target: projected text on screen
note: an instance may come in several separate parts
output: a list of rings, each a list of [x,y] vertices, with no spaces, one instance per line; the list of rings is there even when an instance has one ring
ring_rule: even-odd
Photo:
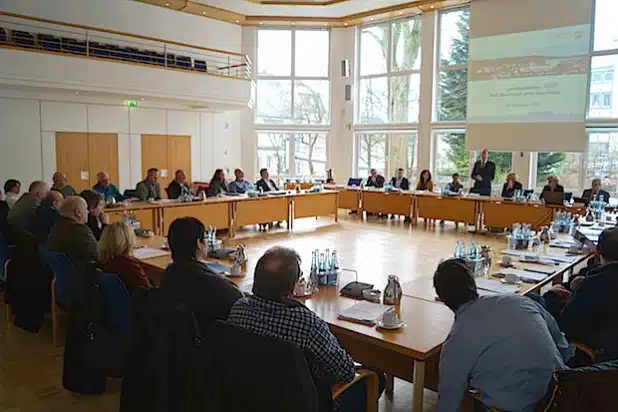
[[[470,52],[468,97],[468,121],[474,123],[578,122],[582,122],[585,117],[589,66],[590,32],[590,25],[575,26],[476,38],[471,39]]]

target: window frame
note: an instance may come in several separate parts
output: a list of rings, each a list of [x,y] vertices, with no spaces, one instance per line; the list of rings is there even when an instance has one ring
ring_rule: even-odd
[[[442,16],[446,14],[459,12],[466,9],[470,12],[470,4],[465,6],[442,10],[438,10],[436,17],[437,21],[436,25],[435,40],[434,66],[432,107],[432,125],[444,125],[448,127],[452,126],[459,130],[457,126],[467,124],[467,118],[456,120],[439,120],[439,106],[440,76],[442,72],[468,70],[469,56],[467,56],[466,63],[450,65],[442,65],[441,53],[442,33]],[[466,97],[466,108],[467,110],[468,101]],[[433,152],[432,157],[433,160]]]
[[[281,76],[261,75],[256,69],[256,104],[253,121],[257,128],[264,126],[273,126],[278,124],[262,123],[258,122],[259,104],[258,106],[259,94],[259,86],[260,80],[270,80],[287,81],[291,82],[290,109],[289,123],[277,123],[281,125],[300,126],[322,126],[326,128],[330,127],[332,120],[332,106],[331,79],[331,30],[328,28],[299,28],[293,27],[289,28],[275,27],[259,27],[257,31],[291,31],[291,67],[289,76]],[[327,74],[325,77],[321,76],[296,76],[296,33],[300,31],[322,31],[328,33],[328,47]],[[307,124],[295,122],[295,105],[296,83],[302,81],[313,81],[328,81],[328,99],[327,112],[328,122],[320,124]],[[259,66],[259,60],[256,64],[257,69]],[[256,56],[260,53],[256,49]],[[260,44],[257,44],[258,49]]]
[[[296,169],[296,151],[295,144],[297,136],[303,134],[318,134],[323,135],[326,147],[325,160],[313,160],[318,163],[324,163],[326,172],[328,171],[329,167],[328,145],[329,145],[329,129],[291,129],[287,128],[267,129],[262,129],[256,130],[255,135],[256,142],[259,142],[258,135],[266,133],[278,133],[287,135],[287,148],[288,162],[287,166],[289,173],[288,175],[276,174],[271,173],[271,177],[278,180],[285,179],[293,180],[306,176],[298,176]],[[259,163],[259,155],[260,151],[274,151],[264,147],[260,148],[260,146],[256,144],[256,152],[255,156],[257,169],[261,167]],[[311,176],[311,179],[318,180],[323,178],[321,177]],[[326,176],[323,177],[325,181]]]
[[[358,178],[365,179],[367,176],[360,175],[360,164],[359,160],[361,148],[361,135],[368,135],[377,134],[386,136],[385,149],[385,160],[384,175],[386,182],[390,181],[391,177],[395,176],[395,171],[391,164],[391,158],[392,136],[394,135],[415,136],[415,150],[416,170],[412,173],[408,175],[415,179],[419,172],[418,168],[419,160],[419,130],[414,128],[408,129],[397,129],[393,130],[377,129],[359,129],[354,132],[354,156],[353,167],[354,175]],[[410,181],[411,187],[417,183]]]
[[[418,69],[405,69],[397,71],[393,71],[393,58],[394,54],[393,45],[393,25],[402,22],[414,20],[421,22],[421,16],[417,15],[407,17],[394,19],[383,22],[378,22],[359,26],[356,35],[356,66],[358,69],[355,76],[356,85],[354,116],[354,124],[363,127],[377,127],[381,128],[396,125],[417,125],[420,123],[421,87],[423,79],[421,74],[422,58],[422,32],[423,28],[421,23],[421,31],[419,53],[420,63]],[[361,75],[362,33],[365,29],[384,25],[388,27],[387,33],[388,43],[386,61],[386,72],[377,74]],[[385,78],[387,85],[387,121],[384,123],[361,123],[360,118],[360,110],[361,80]],[[393,122],[393,116],[395,104],[392,89],[392,79],[402,76],[411,76],[418,75],[419,79],[418,85],[419,95],[418,101],[419,113],[415,121],[404,122]],[[358,168],[354,169],[358,172]]]

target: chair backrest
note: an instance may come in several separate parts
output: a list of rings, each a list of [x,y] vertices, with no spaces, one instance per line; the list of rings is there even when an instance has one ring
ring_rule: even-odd
[[[534,412],[575,412],[584,411],[607,412],[616,411],[616,394],[618,390],[618,361],[610,361],[591,366],[562,371],[554,374],[550,383],[548,392],[537,406]]]
[[[221,411],[241,411],[250,412],[284,410],[293,410],[297,412],[315,412],[319,410],[318,394],[302,350],[292,343],[268,337],[256,335],[220,321],[215,321],[208,334],[209,338],[215,340],[215,363],[212,367],[213,398]],[[251,377],[251,384],[244,385],[243,396],[237,396],[239,381],[243,377]]]
[[[136,198],[137,196],[137,190],[133,189],[126,189],[123,194],[124,197],[131,198]]]
[[[0,280],[4,282],[5,278],[4,268],[6,263],[10,257],[11,253],[11,249],[8,244],[4,236],[0,232]]]
[[[48,265],[52,271],[56,280],[55,285],[55,291],[56,299],[60,306],[68,307],[69,303],[64,295],[64,294],[70,273],[73,269],[73,263],[67,255],[49,250],[45,248],[40,248],[39,252],[42,258]]]

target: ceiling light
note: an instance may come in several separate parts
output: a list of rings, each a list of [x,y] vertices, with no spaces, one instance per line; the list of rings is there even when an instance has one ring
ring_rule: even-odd
[[[325,23],[322,25],[326,26],[329,24]]]
[[[169,7],[170,5],[170,3],[165,3],[165,6]]]
[[[236,23],[240,23],[240,20],[236,20]]]
[[[203,13],[202,11],[202,15],[206,15],[206,14],[205,10]]]
[[[264,24],[262,23],[264,22],[259,22],[260,25]]]
[[[398,14],[401,15],[404,13],[400,11],[399,10]]]
[[[433,9],[436,7],[433,5],[431,5],[430,8]]]
[[[371,17],[370,20],[373,21],[374,19],[374,17]]]
[[[344,22],[344,26],[347,26],[349,24],[346,22]]]
[[[295,24],[295,22],[292,22],[291,25],[294,26]]]
[[[78,95],[79,95],[79,92],[76,92],[73,94]]]

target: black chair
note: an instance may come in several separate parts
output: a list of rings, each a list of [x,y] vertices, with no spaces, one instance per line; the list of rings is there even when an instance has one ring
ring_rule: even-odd
[[[530,189],[531,190],[524,190],[523,192],[523,196],[527,198],[529,196],[534,193],[534,190]]]
[[[123,194],[124,197],[127,198],[137,198],[137,190],[131,189],[126,189]]]
[[[110,54],[107,45],[101,44],[97,42],[89,42],[88,49],[89,47],[89,55],[95,57],[105,58],[109,57]]]
[[[41,47],[45,50],[54,51],[58,52],[62,50],[60,37],[58,38],[52,35],[42,34],[38,34],[38,40]]]
[[[68,38],[63,37],[61,40],[62,50],[69,53],[79,55],[86,55],[86,42],[77,40],[76,39]]]
[[[0,28],[0,44],[6,44],[7,40],[7,37],[6,32],[4,28]]]
[[[152,59],[153,59],[153,63],[157,65],[164,66],[165,64],[165,55],[166,54],[153,51],[151,51]]]
[[[16,46],[23,47],[32,48],[36,47],[35,40],[34,36],[28,32],[24,31],[14,30],[12,33],[13,42]]]
[[[207,63],[205,62],[207,61],[194,59],[194,67],[196,71],[207,72],[208,72]]]
[[[571,192],[565,192],[564,196],[564,200],[567,202],[570,202],[573,197],[573,193]]]
[[[184,69],[192,69],[192,64],[191,57],[187,56],[177,56],[176,59],[176,67]]]

